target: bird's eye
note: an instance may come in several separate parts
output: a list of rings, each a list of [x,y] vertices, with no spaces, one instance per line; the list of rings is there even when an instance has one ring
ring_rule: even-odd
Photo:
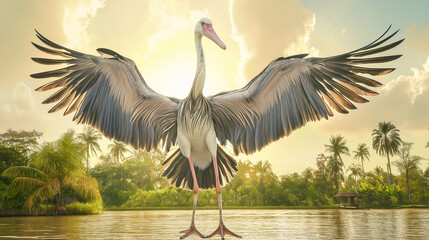
[[[203,22],[200,24],[203,26],[206,24]]]

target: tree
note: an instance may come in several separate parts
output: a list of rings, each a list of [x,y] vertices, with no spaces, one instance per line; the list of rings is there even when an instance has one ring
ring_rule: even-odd
[[[411,201],[411,194],[409,176],[411,172],[419,170],[419,166],[420,162],[423,158],[419,156],[411,155],[411,151],[413,143],[403,142],[403,143],[397,155],[398,155],[400,159],[394,162],[401,174],[405,175],[406,179],[408,201]]]
[[[348,171],[350,171],[350,174],[349,174],[355,181],[357,184],[358,177],[363,177],[364,175],[363,176],[363,171],[361,167],[355,164],[351,164],[353,165],[349,166]]]
[[[341,160],[340,158],[336,158],[332,155],[328,157],[327,165],[328,171],[328,177],[334,184],[337,192],[339,191],[340,187],[340,183],[344,181],[344,171],[343,173],[344,164]]]
[[[65,188],[76,196],[93,200],[97,200],[101,202],[101,198],[98,192],[97,182],[93,179],[83,174],[82,167],[82,159],[84,155],[84,146],[75,138],[75,134],[72,129],[65,133],[56,141],[52,143],[45,143],[38,148],[35,159],[30,166],[18,166],[9,168],[4,171],[2,175],[13,179],[12,188],[21,191],[27,191],[30,193],[25,203],[26,208],[30,213],[36,203],[43,203],[52,201],[59,205],[64,204],[63,199],[63,195]]]
[[[113,141],[113,143],[108,145],[108,148],[113,160],[116,164],[119,164],[124,158],[125,153],[129,152],[129,150],[125,144],[121,142]]]
[[[253,171],[256,178],[254,180],[258,182],[261,186],[262,185],[267,182],[268,182],[273,179],[274,175],[271,165],[268,161],[259,161],[254,165],[253,166]]]
[[[384,172],[383,168],[379,166],[376,166],[374,169],[374,173],[378,176],[382,176]]]
[[[130,174],[131,179],[137,187],[147,190],[153,190],[160,187],[169,185],[165,178],[161,177],[164,170],[161,163],[165,160],[165,154],[158,150],[153,151],[149,152],[140,150],[132,150],[130,156],[125,160],[124,164],[125,168]]]
[[[79,134],[78,135],[78,139],[81,141],[85,144],[86,152],[86,163],[87,171],[89,168],[89,161],[90,155],[94,155],[98,152],[102,152],[99,144],[98,141],[100,141],[102,137],[100,133],[96,130],[90,126],[85,126],[83,132]]]
[[[342,135],[335,135],[337,136],[332,135],[330,138],[330,143],[329,145],[325,145],[326,151],[326,152],[330,153],[333,157],[341,161],[342,163],[342,159],[341,155],[345,155],[349,156],[350,154],[348,147],[346,145],[346,141]]]
[[[332,155],[328,157],[327,165],[329,173],[328,176],[333,182],[335,186],[337,191],[339,191],[339,186],[342,181],[344,181],[344,174],[343,170],[344,164],[342,160],[342,155],[350,155],[348,147],[346,145],[346,141],[343,136],[339,135],[332,135],[330,139],[330,144],[325,145],[326,150],[324,150]]]
[[[373,138],[373,142],[372,146],[377,153],[382,156],[387,156],[388,161],[387,165],[388,177],[389,186],[392,184],[392,174],[390,161],[390,157],[398,153],[400,145],[401,145],[402,141],[399,135],[399,129],[396,128],[395,125],[390,122],[379,122],[377,129],[373,129],[372,134]]]
[[[30,161],[36,145],[38,140],[42,135],[42,133],[35,131],[17,131],[9,129],[5,132],[0,134],[0,173],[6,169],[13,166],[26,166]]]
[[[353,151],[354,155],[353,158],[361,161],[362,166],[362,170],[363,174],[365,174],[364,167],[364,161],[365,159],[369,161],[369,156],[370,156],[369,152],[369,148],[367,147],[365,143],[360,143],[362,144],[358,144],[357,150]]]

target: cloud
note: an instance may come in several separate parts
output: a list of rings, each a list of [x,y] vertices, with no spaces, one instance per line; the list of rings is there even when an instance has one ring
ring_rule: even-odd
[[[32,94],[32,89],[26,84],[22,81],[18,81],[12,90],[12,100],[7,103],[3,104],[0,109],[0,114],[2,118],[0,119],[0,123],[7,119],[16,117],[21,118],[24,116],[28,115],[28,113],[33,111],[34,103],[34,98]]]
[[[379,121],[391,121],[397,124],[397,128],[405,128],[408,130],[424,130],[428,127],[429,119],[429,83],[429,56],[425,63],[419,68],[411,68],[413,75],[401,75],[387,83],[380,91],[380,95],[375,97],[368,98],[371,102],[357,105],[358,109],[355,111],[351,111],[348,115],[336,114],[336,116],[328,121],[324,121],[320,123],[323,130],[330,132],[334,129],[340,132],[356,132],[367,131],[373,129]]]
[[[22,81],[20,81],[16,83],[14,88],[13,89],[13,108],[20,111],[25,111],[31,109],[34,105],[34,97],[32,96],[32,92],[31,88]]]
[[[248,81],[257,74],[272,60],[283,55],[308,52],[317,55],[318,51],[309,44],[311,32],[313,31],[316,19],[314,13],[304,7],[300,1],[296,0],[280,1],[282,0],[273,0],[261,2],[256,0],[248,1],[238,1],[230,0],[230,16],[233,27],[233,34],[234,40],[238,42],[240,51],[239,73],[236,80],[242,84]]]
[[[89,46],[90,38],[86,31],[90,23],[91,18],[95,17],[98,9],[105,7],[104,0],[93,0],[88,2],[81,2],[76,6],[71,7],[66,5],[65,12],[63,22],[63,30],[65,35],[67,39],[66,46],[73,48],[77,48],[81,49]]]
[[[298,41],[296,42],[291,43],[289,47],[284,51],[284,55],[288,56],[292,55],[305,53],[309,53],[309,55],[315,57],[319,56],[319,50],[314,47],[310,45],[310,36],[313,31],[314,31],[314,27],[316,23],[316,17],[314,13],[312,17],[312,18],[307,19],[307,20],[304,24],[305,30],[305,34],[301,36],[298,37]]]
[[[405,43],[407,47],[422,54],[426,54],[429,55],[429,46],[428,42],[429,38],[429,25],[422,27],[417,27],[416,25],[412,25],[405,30],[406,39],[407,39]]]
[[[410,99],[411,104],[413,105],[417,97],[423,93],[424,89],[423,84],[428,82],[429,74],[429,57],[426,62],[423,64],[422,69],[410,68],[414,75],[408,76],[402,75],[386,84],[386,85],[382,90],[382,92],[388,93],[398,87],[401,83],[405,83],[405,89],[404,89],[407,93]]]

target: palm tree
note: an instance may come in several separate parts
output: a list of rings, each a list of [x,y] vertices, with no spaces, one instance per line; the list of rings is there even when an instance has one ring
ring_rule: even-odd
[[[369,156],[370,156],[369,152],[369,148],[367,147],[365,143],[360,143],[362,144],[358,144],[357,150],[353,151],[354,155],[353,158],[361,161],[362,166],[362,170],[363,174],[365,174],[364,167],[364,161],[365,159],[369,161]]]
[[[268,161],[258,161],[257,164],[253,165],[253,172],[257,179],[254,180],[257,180],[262,186],[264,182],[264,181],[268,180],[269,181],[274,175],[271,165]]]
[[[108,145],[108,147],[109,151],[112,156],[114,162],[118,164],[124,159],[124,157],[125,153],[129,152],[129,150],[125,144],[121,142],[113,141],[113,143]]]
[[[355,164],[351,164],[353,165],[349,166],[348,171],[350,171],[350,177],[351,175],[354,179],[357,184],[358,177],[362,177],[363,175],[363,171],[361,167]]]
[[[48,201],[53,201],[60,205],[63,205],[62,193],[65,188],[69,189],[79,196],[101,201],[101,197],[97,189],[97,183],[94,179],[84,175],[82,169],[82,159],[84,155],[84,146],[75,138],[75,134],[72,129],[65,133],[56,141],[52,143],[45,143],[38,148],[36,156],[31,166],[18,166],[9,168],[2,173],[2,175],[13,179],[12,187],[20,191],[30,192],[29,196],[26,201],[25,206],[30,213],[35,203],[42,203]]]
[[[374,169],[374,174],[375,172],[376,176],[382,176],[384,171],[382,167],[378,166],[377,165]]]
[[[348,147],[346,145],[346,141],[342,135],[335,135],[337,136],[332,135],[330,139],[330,145],[325,145],[326,151],[327,152],[331,154],[334,158],[338,158],[342,163],[342,159],[341,155],[345,155],[349,156],[350,154]]]
[[[344,171],[343,173],[344,164],[341,159],[333,157],[332,155],[328,157],[327,163],[328,173],[328,177],[334,184],[336,188],[336,191],[339,192],[339,189],[340,183],[344,181]]]
[[[82,141],[85,145],[86,149],[86,166],[88,171],[89,169],[89,161],[90,155],[94,155],[98,152],[102,152],[99,144],[98,141],[100,141],[102,137],[100,133],[96,130],[90,126],[85,126],[83,132],[79,134],[78,135],[78,139]]]
[[[101,163],[102,165],[109,166],[114,164],[112,158],[113,157],[109,154],[103,154],[97,158],[101,161]]]
[[[330,144],[325,145],[326,150],[325,151],[331,154],[328,158],[327,165],[329,171],[328,176],[334,183],[338,192],[339,190],[339,186],[342,181],[344,181],[344,174],[343,170],[344,166],[344,163],[342,159],[342,155],[350,155],[348,147],[346,145],[346,141],[343,136],[339,135],[332,135],[330,139]]]
[[[379,155],[384,156],[386,155],[388,160],[387,166],[388,176],[388,181],[390,186],[392,183],[392,174],[391,170],[390,157],[398,153],[400,145],[401,145],[402,141],[399,135],[399,130],[390,122],[379,122],[378,129],[374,129],[372,132],[373,140],[373,144],[372,145],[375,150]]]
[[[156,188],[164,186],[168,186],[168,182],[162,177],[163,170],[162,163],[165,159],[165,155],[160,150],[156,149],[156,150],[150,152],[139,150],[132,150],[130,156],[126,158],[126,160],[124,164],[126,168],[128,168],[134,180],[135,185],[141,188],[148,190],[152,190]]]
[[[394,163],[402,174],[404,174],[406,178],[407,189],[408,201],[411,201],[411,194],[409,182],[409,174],[410,172],[418,170],[420,162],[423,158],[419,156],[411,155],[411,150],[413,143],[403,142],[402,146],[399,150],[398,156],[400,157],[400,160],[395,161]]]

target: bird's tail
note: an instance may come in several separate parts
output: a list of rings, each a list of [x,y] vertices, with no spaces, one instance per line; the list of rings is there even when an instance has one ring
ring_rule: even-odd
[[[163,174],[174,186],[186,189],[193,189],[193,185],[194,183],[188,159],[181,153],[180,149],[178,149],[162,163],[165,168],[166,168]],[[237,162],[230,156],[219,146],[217,148],[217,159],[219,176],[220,184],[223,185],[232,180],[233,176],[237,171]],[[194,166],[196,176],[199,188],[204,189],[211,189],[216,187],[216,182],[213,161],[207,168],[203,170]]]

